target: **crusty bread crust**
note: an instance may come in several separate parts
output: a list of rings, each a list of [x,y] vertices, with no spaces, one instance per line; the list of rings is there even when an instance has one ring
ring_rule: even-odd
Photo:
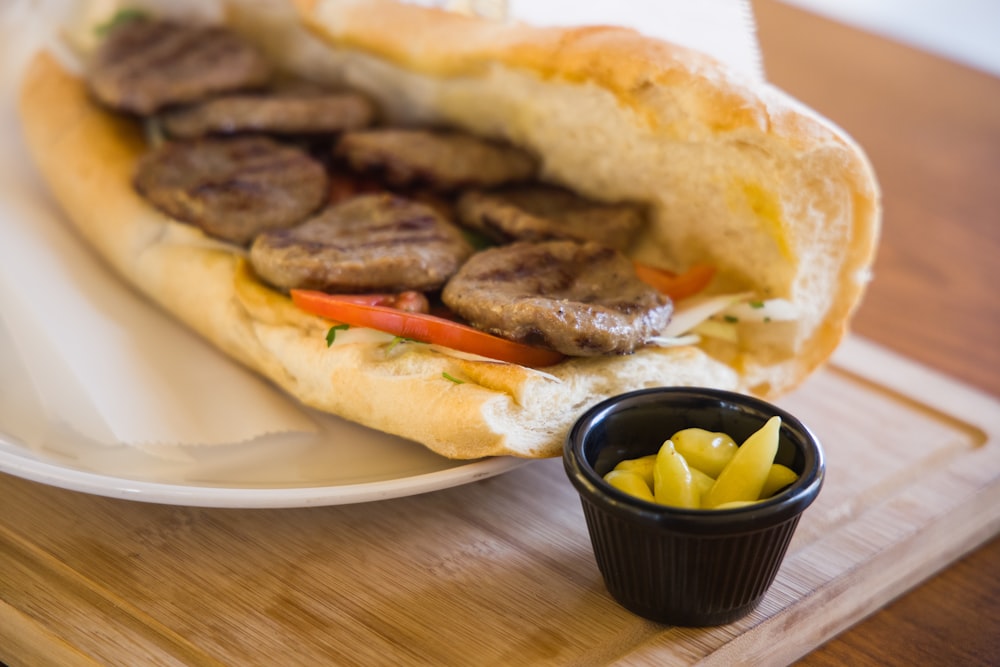
[[[723,277],[714,289],[748,289],[762,295],[788,298],[801,309],[798,323],[765,331],[744,330],[744,344],[642,350],[636,355],[568,360],[541,372],[506,364],[460,358],[424,345],[360,337],[326,346],[327,321],[298,311],[287,298],[256,281],[240,253],[205,242],[197,230],[169,219],[149,207],[130,187],[133,166],[146,145],[136,124],[95,107],[82,82],[41,53],[25,73],[21,107],[27,143],[54,195],[83,235],[122,277],[237,360],[258,371],[303,403],[416,441],[447,457],[466,458],[505,454],[534,457],[558,455],[567,428],[587,406],[604,397],[632,389],[660,385],[703,385],[750,391],[772,398],[795,386],[828,357],[841,338],[867,280],[879,226],[878,192],[871,169],[860,150],[842,133],[774,90],[751,91],[706,57],[620,29],[556,30],[494,24],[396,3],[319,1],[299,4],[306,22],[326,43],[305,39],[297,22],[284,20],[262,32],[261,17],[244,10],[231,14],[234,27],[259,36],[288,66],[366,89],[391,119],[454,124],[484,135],[505,138],[542,156],[544,177],[599,200],[634,199],[652,205],[653,223],[633,248],[633,256],[677,270],[699,260],[717,264]]]

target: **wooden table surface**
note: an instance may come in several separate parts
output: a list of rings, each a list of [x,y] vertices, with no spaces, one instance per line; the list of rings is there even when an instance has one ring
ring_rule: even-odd
[[[883,186],[885,210],[884,236],[874,282],[856,322],[856,332],[990,394],[1000,397],[1000,293],[997,288],[1000,236],[1000,79],[768,0],[756,0],[755,7],[768,76],[773,82],[839,123],[867,149]],[[876,664],[995,664],[1000,652],[1000,539],[996,538],[802,659],[805,665]],[[156,578],[182,574],[189,554],[175,552],[200,518],[207,526],[199,534],[207,546],[189,570],[195,578],[209,568],[214,547],[230,541],[259,516],[249,513],[175,511],[149,506],[148,515],[127,502],[80,499],[81,505],[108,513],[100,522],[88,515],[74,519],[65,509],[74,494],[12,480],[11,495],[0,506],[23,514],[27,503],[48,522],[47,549],[86,546],[73,561],[90,573],[115,571],[124,562],[136,567],[122,589],[135,589]],[[108,639],[156,649],[167,645],[192,662],[201,654],[196,644],[142,612],[146,605],[167,611],[180,625],[191,618],[184,596],[135,600],[110,597],[90,577],[78,578],[68,565],[10,532],[6,563],[44,562],[44,575],[31,569],[0,572],[0,584],[16,576],[19,608],[0,606],[1,621],[18,624],[1,635],[19,637],[25,647],[42,647],[63,664],[94,664],[47,628],[69,626],[85,628],[94,613],[115,621],[102,629]],[[293,534],[296,523],[307,520],[349,531],[363,531],[346,513],[301,511],[273,523],[274,539]],[[264,560],[264,551],[247,544],[245,561],[230,565],[247,576],[261,571],[259,563],[283,567],[292,575],[323,562],[330,555],[310,552],[306,563]],[[296,604],[273,608],[309,629],[317,620],[318,600],[300,590]],[[208,643],[226,641],[223,618],[195,628]],[[52,585],[63,580],[77,606],[63,607],[48,596]],[[89,543],[71,535],[79,519],[98,531]],[[450,561],[435,562],[442,575],[457,580],[461,569]],[[414,536],[415,545],[431,553],[433,542],[448,535]],[[444,515],[450,493],[422,504]],[[488,497],[509,504],[515,501],[494,484]],[[467,544],[455,558],[487,548],[484,542]],[[222,596],[237,594],[238,576],[219,591]],[[345,547],[337,555],[348,561],[366,557]],[[134,534],[136,543],[115,542],[110,535]],[[0,645],[0,654],[15,666],[17,656]],[[556,650],[538,635],[538,651]],[[351,610],[356,601],[349,596],[336,604]],[[523,529],[532,530],[532,516],[523,516]],[[187,590],[203,592],[198,581],[191,580]],[[551,568],[560,563],[537,554]],[[520,476],[529,481],[545,471]],[[382,627],[372,618],[367,629]],[[420,628],[421,617],[408,620]]]
[[[754,5],[768,79],[841,125],[866,149],[882,185],[884,202],[884,231],[873,283],[855,323],[854,331],[995,395],[1000,395],[1000,152],[1000,82],[998,78],[774,1],[756,0]],[[995,539],[803,659],[805,665],[878,664],[996,664],[1000,657],[1000,539]]]

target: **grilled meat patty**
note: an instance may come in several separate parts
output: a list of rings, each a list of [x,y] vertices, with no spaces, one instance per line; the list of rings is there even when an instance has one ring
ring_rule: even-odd
[[[364,173],[376,172],[391,186],[425,186],[438,191],[451,191],[467,187],[494,187],[505,183],[526,181],[534,175],[537,166],[534,157],[521,149],[457,132],[385,128],[345,133],[339,140],[335,148],[335,155],[344,159],[354,170]]]
[[[545,346],[571,356],[630,353],[664,328],[669,321],[673,311],[670,299],[638,279],[630,261],[618,251],[597,243],[560,240],[537,243],[521,242],[489,249],[474,255],[448,283],[442,293],[443,303],[476,327],[514,341]]]
[[[136,191],[169,216],[198,226],[211,236],[250,247],[249,259],[258,276],[278,289],[306,288],[338,293],[441,291],[444,303],[475,327],[515,341],[547,347],[572,356],[631,353],[666,326],[673,312],[670,300],[638,279],[629,260],[617,250],[626,248],[645,217],[639,206],[594,203],[563,189],[532,182],[539,167],[534,156],[520,148],[459,132],[394,128],[365,129],[375,118],[374,106],[361,94],[269,89],[272,68],[254,48],[226,28],[185,26],[162,20],[135,20],[113,29],[93,59],[89,78],[93,94],[107,106],[138,115],[158,114],[170,140],[141,158],[133,179]],[[332,157],[341,163],[325,165],[302,150],[255,133],[336,139]],[[476,253],[461,231],[450,222],[456,213],[464,224],[508,245]],[[407,192],[423,201],[388,192]],[[346,164],[354,175],[339,174]]]
[[[372,121],[375,111],[371,102],[362,95],[350,92],[336,93],[316,93],[297,90],[284,90],[266,93],[239,93],[213,98],[198,104],[164,113],[162,119],[164,128],[171,137],[194,138],[212,134],[232,134],[246,132],[260,132],[284,135],[331,134],[367,127]]]
[[[159,209],[174,218],[197,225],[211,236],[246,246],[261,230],[291,226],[305,219],[325,202],[327,195],[327,176],[323,165],[298,148],[282,144],[268,138],[248,136],[239,138],[168,142],[146,154],[139,163],[133,180],[137,191]]]
[[[439,289],[473,252],[460,230],[429,206],[390,194],[364,194],[328,208],[315,217],[294,228],[267,231],[260,234],[251,246],[250,261],[258,276],[276,287],[284,289],[301,288],[340,293],[426,291]]]
[[[509,242],[517,240],[536,241],[555,239],[592,240],[620,250],[627,248],[644,221],[644,213],[640,206],[626,203],[610,204],[595,202],[558,187],[542,185],[508,186],[494,191],[472,190],[462,194],[458,200],[456,210],[461,224],[482,232],[497,242]]]
[[[114,27],[95,53],[88,76],[92,91],[99,100],[111,107],[145,116],[169,105],[188,103],[214,94],[261,86],[267,82],[273,72],[270,63],[255,47],[238,35],[223,27],[183,25],[166,20],[135,19]]]

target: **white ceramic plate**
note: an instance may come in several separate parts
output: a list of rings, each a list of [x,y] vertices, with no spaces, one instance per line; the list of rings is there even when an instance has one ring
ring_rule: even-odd
[[[57,419],[52,418],[32,395],[25,369],[9,340],[4,326],[0,330],[0,472],[71,490],[111,497],[167,504],[233,508],[298,507],[355,503],[413,495],[460,485],[490,477],[524,464],[526,460],[506,457],[457,462],[437,455],[417,443],[395,437],[325,414],[311,413],[319,428],[316,433],[288,433],[258,438],[248,443],[141,450],[133,446],[109,445],[86,439]]]
[[[287,433],[259,438],[247,443],[140,450],[134,446],[110,445],[87,439],[47,412],[30,388],[30,380],[4,326],[0,325],[0,472],[75,491],[139,501],[190,506],[244,508],[320,506],[366,502],[418,494],[465,484],[503,473],[527,462],[523,459],[501,457],[459,462],[436,455],[419,444],[317,412],[308,413],[319,427],[316,433]]]
[[[240,508],[297,507],[359,503],[418,494],[469,483],[505,472],[525,463],[524,459],[501,457],[459,462],[439,456],[419,444],[314,411],[308,413],[319,429],[315,432],[286,433],[257,438],[250,442],[226,445],[146,448],[98,442],[81,435],[45,408],[41,399],[32,392],[30,375],[0,320],[0,472],[67,489],[104,496],[175,505]]]
[[[165,461],[125,447],[109,447],[83,442],[65,433],[51,444],[27,442],[0,431],[0,471],[53,486],[97,495],[166,504],[207,507],[251,508],[300,507],[360,503],[419,494],[473,482],[505,472],[527,461],[507,457],[458,462],[441,458],[413,443],[373,433],[347,423],[337,442],[274,440],[269,442],[208,448],[193,455],[190,461]]]
[[[516,458],[494,458],[471,461],[453,461],[437,455],[415,443],[326,415],[309,413],[320,426],[318,433],[285,434],[255,439],[249,443],[204,447],[171,447],[158,451],[145,451],[122,445],[107,445],[80,435],[82,431],[68,428],[66,415],[32,391],[33,381],[9,336],[0,312],[0,472],[67,489],[106,496],[159,503],[217,507],[294,507],[358,503],[417,494],[464,484],[505,472],[526,462]],[[34,2],[0,8],[0,146],[0,215],[0,231],[6,215],[48,215],[52,207],[39,200],[20,145],[13,103],[20,68],[42,37],[31,33]],[[54,332],[56,336],[73,336],[72,322],[67,322],[65,331]],[[22,206],[10,207],[16,193]]]

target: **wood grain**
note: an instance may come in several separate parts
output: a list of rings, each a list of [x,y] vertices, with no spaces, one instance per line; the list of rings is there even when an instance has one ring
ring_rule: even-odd
[[[997,395],[1000,391],[1000,273],[1000,187],[1000,79],[769,0],[754,1],[768,78],[845,127],[867,150],[882,184],[885,210],[884,233],[873,284],[855,323],[858,332]],[[1000,652],[1000,538],[995,540],[807,658],[802,664],[833,665],[862,662],[881,664],[994,664]]]
[[[979,393],[877,352],[853,348],[785,401],[828,442],[831,476],[819,502],[806,514],[778,580],[759,611],[737,624],[711,630],[666,629],[630,616],[607,597],[596,571],[575,493],[565,480],[558,460],[534,463],[497,478],[422,496],[354,506],[289,510],[217,510],[152,505],[77,494],[0,474],[0,659],[16,664],[257,665],[268,655],[284,664],[603,664],[619,659],[636,664],[687,664],[703,656],[717,664],[789,662],[866,613],[873,616],[800,660],[804,664],[993,664],[1000,651],[1000,541],[996,539],[953,566],[948,562],[998,531],[997,402],[988,395],[1000,395],[1000,299],[996,296],[1000,155],[1000,81],[771,1],[756,4],[766,64],[771,80],[839,122],[866,147],[881,178],[886,205],[885,234],[875,280],[857,321],[857,332],[983,390]],[[946,565],[946,571],[881,610],[885,602]]]
[[[1000,187],[1000,79],[775,2],[760,0],[754,4],[768,79],[841,125],[867,150],[883,189],[884,215],[883,238],[875,268],[875,279],[856,320],[856,331],[1000,396],[1000,290],[995,289],[1000,275]]]
[[[826,445],[828,473],[823,492],[802,518],[777,579],[757,611],[725,627],[695,629],[671,628],[644,621],[619,607],[607,593],[597,570],[576,492],[566,479],[559,459],[535,462],[498,477],[440,492],[359,505],[278,510],[234,510],[156,505],[81,494],[0,475],[4,504],[0,533],[0,658],[27,664],[178,665],[238,665],[280,661],[284,664],[360,664],[477,665],[650,664],[787,664],[982,541],[1000,527],[1000,402],[872,345],[852,340],[839,351],[833,363],[781,403],[806,422]]]

